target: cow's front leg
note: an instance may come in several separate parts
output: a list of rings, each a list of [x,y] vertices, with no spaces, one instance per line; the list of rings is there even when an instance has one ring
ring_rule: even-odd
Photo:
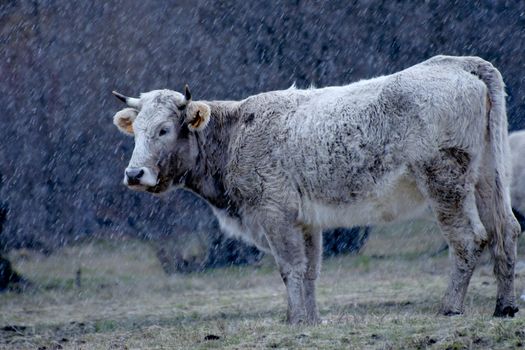
[[[305,247],[305,251],[307,260],[306,271],[303,282],[307,322],[310,324],[317,324],[321,322],[319,315],[316,299],[316,281],[320,273],[320,270],[322,258],[322,230],[314,227],[307,227],[304,229]]]
[[[304,297],[303,279],[305,275],[306,267],[305,242],[302,230],[292,223],[273,218],[265,221],[265,229],[269,243],[280,273],[287,290],[288,309],[287,316],[288,323],[293,324],[305,323],[307,321]]]
[[[282,279],[285,284],[287,291],[287,299],[288,303],[287,316],[287,323],[294,325],[304,323],[306,322],[303,282],[304,270],[298,266],[292,266],[285,262],[278,263]]]

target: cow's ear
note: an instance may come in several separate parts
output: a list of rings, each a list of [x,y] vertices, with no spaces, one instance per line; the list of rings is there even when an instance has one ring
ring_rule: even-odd
[[[206,103],[200,102],[192,102],[187,106],[186,115],[186,120],[188,124],[188,128],[192,131],[200,131],[204,129],[207,125],[210,119],[211,112],[210,108]]]
[[[131,108],[126,108],[118,112],[117,112],[113,118],[113,122],[116,127],[122,132],[128,135],[134,135],[133,128],[133,123],[138,113],[137,109]]]

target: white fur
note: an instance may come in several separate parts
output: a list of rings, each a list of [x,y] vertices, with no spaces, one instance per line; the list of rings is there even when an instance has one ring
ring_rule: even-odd
[[[522,130],[509,134],[509,140],[512,158],[512,174],[511,197],[512,206],[516,209],[523,215],[525,215],[525,130]]]
[[[221,230],[229,236],[239,239],[241,239],[248,243],[256,246],[261,250],[269,253],[271,252],[264,231],[261,227],[248,222],[248,224],[242,222],[241,218],[236,218],[229,215],[226,210],[219,209],[213,206],[211,206],[213,212],[218,220]]]
[[[417,218],[428,217],[430,209],[426,199],[417,187],[415,182],[410,180],[408,177],[403,176],[398,179],[394,185],[376,195],[371,196],[367,199],[355,204],[346,204],[332,205],[316,201],[304,200],[302,207],[302,215],[299,219],[311,225],[324,228],[342,227],[365,226],[390,223],[408,220]]]

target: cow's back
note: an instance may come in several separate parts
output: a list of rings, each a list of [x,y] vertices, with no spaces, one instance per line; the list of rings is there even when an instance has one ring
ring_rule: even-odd
[[[409,184],[414,198],[422,198],[417,191],[410,169],[415,163],[434,157],[440,149],[452,147],[475,148],[480,141],[464,135],[464,129],[480,136],[484,134],[485,122],[479,117],[483,112],[482,98],[487,90],[481,81],[452,62],[428,61],[392,75],[362,81],[345,86],[303,90],[292,89],[256,95],[246,100],[241,113],[246,120],[241,126],[231,149],[234,185],[240,194],[252,198],[277,197],[281,200],[296,202],[298,207],[306,202],[324,206],[352,205],[367,202],[381,203],[385,198],[396,193],[396,186]]]

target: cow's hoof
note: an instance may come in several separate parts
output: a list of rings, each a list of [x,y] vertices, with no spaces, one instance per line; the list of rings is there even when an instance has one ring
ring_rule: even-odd
[[[287,322],[288,325],[294,326],[303,325],[307,324],[305,320],[303,319],[288,319]]]
[[[515,306],[507,306],[502,308],[497,306],[493,315],[495,317],[514,317],[515,315],[519,310],[519,308]]]
[[[289,315],[287,318],[287,323],[290,325],[302,325],[307,324],[306,318],[305,315],[296,315],[290,317]]]
[[[313,326],[321,324],[322,322],[321,318],[318,316],[314,316],[316,317],[311,317],[307,319],[306,324]]]
[[[463,313],[463,312],[451,310],[442,310],[441,313],[442,315],[447,316],[455,316],[462,315]]]

